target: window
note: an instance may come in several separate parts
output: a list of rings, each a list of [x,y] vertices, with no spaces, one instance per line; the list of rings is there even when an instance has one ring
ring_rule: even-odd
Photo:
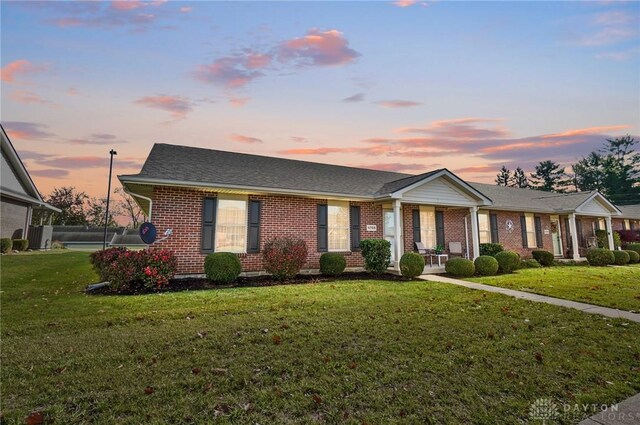
[[[242,253],[246,252],[247,230],[247,199],[242,197],[220,196],[217,202],[217,210],[215,236],[215,252],[223,252]]]
[[[490,243],[492,242],[491,238],[491,234],[489,216],[489,212],[479,212],[478,215],[479,235],[480,243]]]
[[[623,229],[625,230],[629,230],[631,229],[630,225],[630,221],[627,219],[625,219],[623,223]]]
[[[535,226],[534,215],[531,213],[525,213],[526,232],[527,238],[527,248],[537,248],[537,244]]]
[[[598,229],[605,230],[607,229],[605,219],[598,219]]]
[[[349,243],[350,239],[349,230],[349,203],[345,201],[330,201],[327,206],[328,226],[328,251],[349,251]]]
[[[437,243],[436,220],[435,217],[435,207],[425,206],[420,206],[420,239],[426,249],[433,249],[436,247]]]

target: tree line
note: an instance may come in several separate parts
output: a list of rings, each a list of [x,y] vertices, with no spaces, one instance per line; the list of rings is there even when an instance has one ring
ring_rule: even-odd
[[[143,222],[144,214],[134,199],[121,188],[115,189],[114,194],[119,195],[115,200],[112,196],[110,201],[108,219],[106,215],[106,198],[89,197],[86,193],[69,186],[67,187],[54,188],[50,195],[42,197],[47,203],[60,209],[61,213],[54,213],[51,224],[58,225],[84,225],[94,227],[104,227],[106,218],[108,226],[113,227],[117,226],[116,217],[125,217],[129,220],[128,227],[136,228]],[[38,225],[42,217],[34,212],[33,223]]]
[[[640,142],[628,135],[614,139],[607,139],[602,148],[589,154],[571,165],[572,173],[566,172],[564,167],[552,160],[541,161],[535,168],[535,172],[530,173],[528,177],[519,166],[513,173],[507,167],[502,166],[495,179],[497,185],[510,187],[527,188],[559,193],[597,190],[619,205],[640,203],[640,154],[637,149]]]

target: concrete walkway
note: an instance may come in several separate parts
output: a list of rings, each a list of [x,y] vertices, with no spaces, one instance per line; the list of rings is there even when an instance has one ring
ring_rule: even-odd
[[[631,397],[616,405],[612,406],[605,410],[579,423],[579,425],[627,425],[640,424],[640,393]]]
[[[498,293],[518,298],[536,302],[541,302],[579,310],[586,313],[599,314],[609,317],[618,318],[640,323],[640,314],[599,306],[556,298],[547,296],[482,284],[444,277],[439,275],[421,275],[419,278],[424,280],[431,281],[448,283],[466,287],[472,289]]]

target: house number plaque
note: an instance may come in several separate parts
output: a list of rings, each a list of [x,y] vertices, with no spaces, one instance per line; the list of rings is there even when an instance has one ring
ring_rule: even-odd
[[[369,232],[373,232],[377,231],[377,225],[366,225],[366,230]]]

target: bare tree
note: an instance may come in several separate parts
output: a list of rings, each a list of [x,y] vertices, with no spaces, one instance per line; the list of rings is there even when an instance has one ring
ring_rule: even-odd
[[[119,195],[121,199],[117,203],[117,208],[121,211],[122,215],[127,217],[130,221],[128,227],[134,228],[138,228],[143,221],[145,216],[142,210],[136,201],[127,193],[121,188],[116,188],[115,193]]]

